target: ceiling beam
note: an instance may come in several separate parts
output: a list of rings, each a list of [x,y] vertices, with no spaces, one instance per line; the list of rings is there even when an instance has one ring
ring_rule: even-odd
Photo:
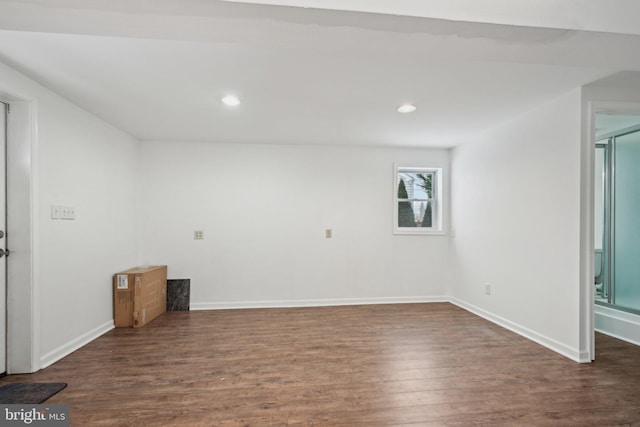
[[[605,32],[620,34],[640,35],[640,3],[636,0],[567,0],[440,0],[264,0],[222,0],[228,2],[286,6],[361,12],[471,22],[584,31]]]

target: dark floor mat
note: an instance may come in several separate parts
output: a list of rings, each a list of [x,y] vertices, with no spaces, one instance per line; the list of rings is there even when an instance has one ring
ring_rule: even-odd
[[[67,383],[15,383],[13,384],[8,384],[0,387],[0,404],[38,404],[43,402],[66,387]]]

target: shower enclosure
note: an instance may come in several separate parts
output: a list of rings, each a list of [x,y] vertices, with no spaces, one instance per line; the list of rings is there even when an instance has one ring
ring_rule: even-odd
[[[595,271],[594,278],[596,303],[640,315],[640,125],[610,134],[601,136],[596,143],[595,168]]]

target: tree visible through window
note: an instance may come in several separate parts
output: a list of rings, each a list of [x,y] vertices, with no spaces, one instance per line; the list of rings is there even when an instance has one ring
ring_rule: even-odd
[[[416,233],[431,231],[439,231],[438,220],[436,216],[437,211],[438,196],[437,192],[440,169],[428,168],[397,168],[396,175],[397,192],[396,197],[396,208],[397,212],[395,230]]]

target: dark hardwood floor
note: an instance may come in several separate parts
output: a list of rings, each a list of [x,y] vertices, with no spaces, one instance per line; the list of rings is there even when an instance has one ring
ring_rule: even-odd
[[[315,425],[372,426],[422,425],[429,426],[505,425],[522,426],[587,426],[640,425],[640,348],[603,335],[597,335],[597,361],[591,364],[579,364],[448,303],[422,304],[184,312],[167,313],[141,329],[115,329],[55,364],[35,374],[11,376],[0,379],[0,384],[24,381],[66,381],[69,386],[46,402],[70,404],[72,426],[144,426],[148,425],[227,426]]]

